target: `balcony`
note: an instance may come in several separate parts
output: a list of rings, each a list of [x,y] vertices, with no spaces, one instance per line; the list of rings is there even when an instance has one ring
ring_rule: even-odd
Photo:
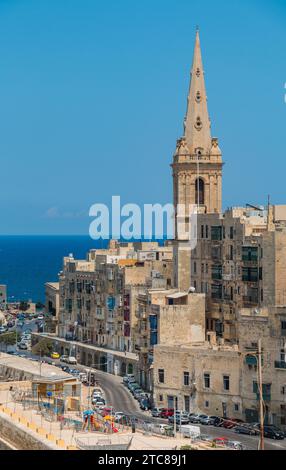
[[[278,369],[285,369],[286,371],[286,362],[284,361],[275,361],[275,368]]]
[[[252,307],[258,305],[258,299],[257,297],[249,296],[243,296],[243,301],[245,305],[245,307]]]

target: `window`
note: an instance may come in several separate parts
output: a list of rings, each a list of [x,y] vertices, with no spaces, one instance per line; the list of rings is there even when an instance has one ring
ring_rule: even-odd
[[[163,395],[159,395],[159,401],[162,402],[163,400]]]
[[[195,203],[199,205],[203,205],[204,203],[205,196],[204,194],[205,190],[204,186],[204,182],[201,178],[197,178],[195,182]]]
[[[247,282],[257,282],[258,280],[258,270],[257,268],[243,267],[242,270],[242,281]]]
[[[233,227],[230,227],[230,234],[229,235],[230,239],[233,239],[234,237],[234,231]]]
[[[184,407],[186,412],[190,412],[190,397],[188,396],[184,396]]]
[[[204,373],[204,388],[210,388],[210,374],[208,373]]]
[[[205,271],[207,275],[208,273],[208,264],[206,264],[206,266]]]
[[[281,323],[281,334],[282,336],[286,336],[286,320],[282,320]]]
[[[184,386],[189,386],[189,372],[185,371],[184,370],[183,377]]]
[[[222,285],[212,284],[211,287],[211,297],[214,299],[222,299]]]
[[[224,375],[223,378],[223,388],[226,392],[227,391],[230,389],[230,379],[229,375]]]
[[[229,250],[229,259],[232,260],[233,260],[233,245],[230,245]]]
[[[235,404],[234,407],[234,411],[238,412],[239,410],[239,404]]]
[[[204,273],[204,263],[202,263],[201,266],[201,273]]]
[[[213,265],[212,268],[212,279],[215,280],[221,280],[222,278],[222,266],[220,265]]]
[[[209,401],[205,401],[205,408],[209,408]]]
[[[203,240],[204,236],[204,225],[201,225],[201,237]]]
[[[196,101],[199,102],[201,101],[201,96],[200,91],[197,91],[196,96]]]
[[[194,274],[196,274],[197,270],[197,266],[195,261],[194,263]]]
[[[262,390],[263,400],[268,401],[272,400],[271,399],[271,384],[267,384],[263,383],[262,386]],[[257,400],[259,397],[259,388],[257,382],[253,382],[253,394],[254,392],[257,396]]]
[[[164,369],[158,369],[158,377],[159,383],[164,383]]]
[[[222,227],[220,226],[211,226],[211,240],[222,240]]]
[[[206,227],[206,231],[205,238],[208,238],[208,225],[206,225],[205,229]]]
[[[257,261],[258,259],[258,247],[254,247],[244,246],[242,248],[242,260],[245,261]]]
[[[202,127],[202,122],[200,117],[198,116],[196,120],[195,128],[196,127],[199,131]]]

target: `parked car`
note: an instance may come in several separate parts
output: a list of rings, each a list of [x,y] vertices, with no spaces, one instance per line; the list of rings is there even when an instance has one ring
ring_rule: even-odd
[[[106,404],[105,400],[101,397],[93,397],[92,400],[92,404],[95,405],[106,405]]]
[[[257,435],[258,433],[259,432],[248,423],[244,423],[246,424],[240,424],[236,426],[235,427],[234,431],[239,434],[253,435]]]
[[[226,447],[227,444],[229,439],[226,437],[217,437],[212,440],[212,442],[216,445],[214,446],[222,447]]]
[[[59,353],[57,352],[52,352],[51,354],[51,358],[55,359],[59,359],[60,357]]]
[[[94,393],[92,397],[94,399],[98,399],[99,400],[103,399],[103,398],[102,394]]]
[[[205,425],[209,425],[214,421],[210,419],[210,416],[206,415],[201,415],[199,416],[200,420],[200,424]]]
[[[177,414],[177,413],[174,415],[169,417],[168,420],[170,424],[174,424],[174,421],[176,421],[176,424],[179,425],[184,425],[189,424],[189,418],[187,414]]]
[[[244,423],[243,420],[242,420],[235,418],[231,418],[229,419],[225,419],[223,423],[223,427],[227,429],[231,429],[235,427],[237,423],[238,424],[242,424]]]
[[[151,409],[151,405],[149,399],[145,398],[141,398],[139,402],[140,409],[146,411]]]
[[[69,365],[70,364],[76,365],[77,363],[77,361],[75,357],[73,356],[69,356],[66,361]]]
[[[124,423],[122,422],[126,421],[126,417],[124,413],[122,412],[116,412],[114,416],[114,418],[115,422],[120,423]]]
[[[123,383],[126,387],[127,386],[133,383],[136,383],[136,379],[134,377],[130,377],[126,376],[125,378],[124,376]]]
[[[208,425],[213,425],[213,427],[219,418],[216,416],[210,415],[212,416],[208,416],[209,420]]]
[[[138,388],[140,389],[136,389],[132,392],[135,399],[138,399],[136,400],[140,399],[140,396],[142,392],[142,389]]]
[[[123,377],[123,382],[125,385],[133,380],[135,381],[135,378],[133,374],[127,374],[127,375]]]
[[[227,444],[227,447],[232,449],[239,450],[245,450],[246,448],[242,443],[238,441],[228,440],[226,444]]]
[[[19,344],[18,342],[18,347],[23,350],[27,350],[28,348],[28,346],[26,342],[20,342]]]
[[[140,388],[139,384],[138,384],[135,382],[128,382],[128,385],[127,386],[130,391],[131,391],[135,388]]]
[[[170,408],[162,408],[160,416],[161,418],[165,418],[166,419],[173,416],[174,414],[174,409]]]
[[[284,438],[284,432],[282,431],[277,427],[273,425],[264,425],[264,437],[265,437],[278,440],[283,440]]]
[[[159,408],[155,407],[151,409],[151,413],[152,417],[160,417],[161,413],[161,412],[163,408]]]
[[[224,421],[224,418],[216,416],[213,416],[214,420],[214,426],[219,427],[221,427]]]
[[[195,423],[199,424],[200,422],[200,416],[202,415],[196,414],[191,414],[193,415],[189,415],[189,422],[194,423]]]

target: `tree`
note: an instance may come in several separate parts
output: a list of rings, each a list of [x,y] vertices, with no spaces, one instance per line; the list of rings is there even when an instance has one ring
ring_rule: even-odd
[[[33,346],[32,349],[33,354],[37,355],[46,356],[44,355],[49,356],[53,350],[53,343],[50,339],[46,338],[43,338]]]
[[[36,309],[43,309],[45,306],[42,302],[38,301],[36,304]]]
[[[23,312],[27,311],[30,307],[30,304],[29,303],[25,301],[21,301],[19,305],[19,310],[23,311]]]
[[[3,343],[3,345],[5,345],[7,351],[7,348],[9,345],[12,346],[16,344],[16,337],[17,339],[16,332],[14,331],[12,332],[10,332],[2,334],[0,337],[1,347]]]

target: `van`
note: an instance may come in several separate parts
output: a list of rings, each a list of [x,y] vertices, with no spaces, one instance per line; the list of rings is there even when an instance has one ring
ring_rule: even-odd
[[[195,438],[199,437],[201,433],[200,431],[200,427],[198,426],[187,425],[184,425],[180,426],[180,431],[183,437],[191,438]]]

